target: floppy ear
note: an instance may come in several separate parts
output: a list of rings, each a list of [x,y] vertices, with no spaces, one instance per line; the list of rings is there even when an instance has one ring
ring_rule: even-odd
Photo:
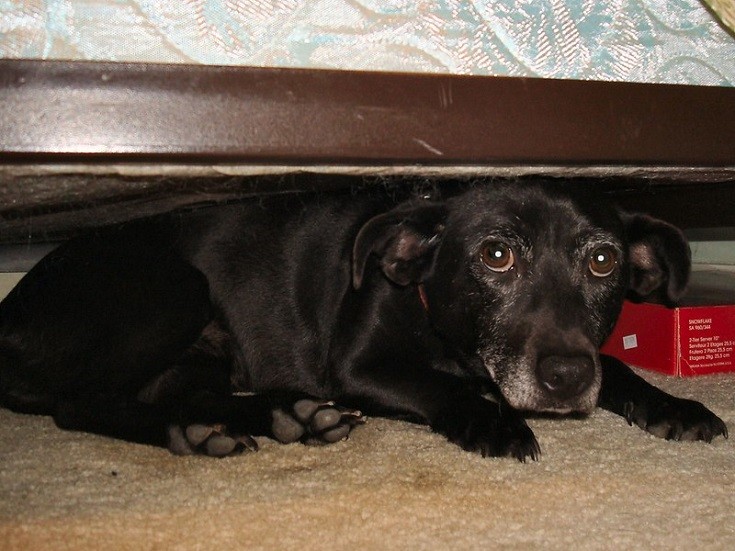
[[[407,285],[413,282],[420,282],[432,265],[433,254],[439,243],[447,210],[443,203],[427,202],[412,206],[404,206],[374,217],[364,224],[356,237],[353,248],[353,287],[358,290],[362,284],[365,269],[369,256],[374,255],[378,258],[381,269],[388,278],[399,285]]]
[[[665,222],[644,214],[621,213],[621,219],[624,223],[629,249],[630,276],[629,291],[629,298],[636,300],[651,299],[672,306],[682,296],[688,283],[691,265],[691,253],[686,239],[679,229]]]

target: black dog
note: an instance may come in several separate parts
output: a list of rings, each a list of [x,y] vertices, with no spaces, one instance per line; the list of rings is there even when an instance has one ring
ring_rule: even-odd
[[[223,455],[257,446],[249,435],[270,435],[284,442],[314,438],[330,441],[345,437],[361,412],[335,407],[331,401],[375,415],[423,422],[465,449],[493,456],[538,457],[538,445],[520,412],[590,413],[598,404],[660,437],[701,441],[727,434],[724,422],[699,403],[671,396],[645,382],[619,361],[598,354],[598,348],[611,331],[625,296],[675,301],[686,287],[690,252],[680,231],[646,215],[619,213],[598,197],[580,195],[562,184],[519,182],[472,187],[442,202],[418,197],[392,205],[373,196],[337,196],[271,200],[214,207],[105,228],[64,244],[35,266],[0,306],[0,400],[12,410],[53,415],[59,427],[94,432],[139,442],[166,445],[176,453]]]

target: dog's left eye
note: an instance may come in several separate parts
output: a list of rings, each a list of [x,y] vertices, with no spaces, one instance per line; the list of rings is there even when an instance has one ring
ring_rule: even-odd
[[[484,245],[481,251],[481,260],[486,267],[495,272],[505,272],[511,269],[515,262],[515,258],[512,249],[506,244],[502,242],[491,242]]]
[[[594,250],[589,259],[589,270],[595,277],[606,277],[612,274],[617,265],[617,255],[615,251],[608,247],[601,247]]]

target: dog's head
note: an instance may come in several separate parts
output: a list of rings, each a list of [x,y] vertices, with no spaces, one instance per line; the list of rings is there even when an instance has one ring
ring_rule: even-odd
[[[653,298],[666,303],[675,303],[687,284],[690,264],[689,248],[679,229],[646,215],[619,212],[600,197],[571,193],[553,185],[516,184],[476,187],[445,202],[424,201],[404,204],[365,223],[354,244],[353,284],[360,287],[368,257],[375,255],[385,276],[399,286],[420,284],[433,329],[462,357],[475,358],[500,389],[511,406],[525,411],[588,412],[595,407],[602,379],[598,349],[613,328],[625,297],[637,300]]]

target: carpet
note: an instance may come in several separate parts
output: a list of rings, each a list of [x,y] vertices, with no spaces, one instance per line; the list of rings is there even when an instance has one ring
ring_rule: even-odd
[[[485,459],[463,451],[422,426],[374,418],[355,430],[348,440],[328,446],[281,445],[261,438],[261,451],[234,458],[173,457],[165,450],[57,429],[49,418],[19,415],[0,409],[0,550],[166,549],[292,549],[300,551],[330,547],[364,549],[684,549],[735,549],[735,440],[718,439],[712,444],[666,442],[627,425],[622,419],[599,409],[586,419],[530,419],[542,449],[540,461],[523,464],[511,459]],[[646,378],[674,393],[703,401],[726,421],[735,434],[735,374],[683,380],[645,373]]]

